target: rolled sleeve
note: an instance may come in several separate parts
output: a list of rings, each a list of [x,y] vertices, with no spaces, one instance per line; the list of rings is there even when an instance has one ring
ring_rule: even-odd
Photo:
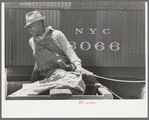
[[[78,57],[72,47],[68,41],[66,37],[61,31],[57,30],[56,29],[53,33],[53,37],[57,40],[58,40],[58,44],[59,43],[61,48],[66,55],[70,61],[71,63],[75,64],[76,62],[81,64],[81,59],[79,58]]]
[[[35,56],[35,47],[33,39],[33,36],[31,39],[30,37],[29,44],[32,50],[34,58]]]

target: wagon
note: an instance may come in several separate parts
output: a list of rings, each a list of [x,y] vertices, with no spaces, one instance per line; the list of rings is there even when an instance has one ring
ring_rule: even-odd
[[[84,95],[72,95],[68,94],[66,97],[65,95],[58,98],[54,98],[50,96],[50,91],[46,91],[38,95],[32,95],[24,97],[9,97],[7,96],[18,90],[22,88],[22,84],[28,83],[32,83],[30,81],[29,82],[33,67],[34,66],[10,66],[8,67],[7,68],[7,85],[6,100],[40,100],[45,99],[43,100],[57,99],[121,99],[139,99],[141,98],[142,88],[144,87],[145,83],[146,82],[138,83],[116,83],[111,81],[107,81],[103,79],[99,79],[97,80],[101,83],[100,84],[94,85],[88,84],[86,85],[86,89]],[[96,91],[94,90],[98,91],[98,95],[94,95],[93,96],[92,91]],[[108,68],[106,69],[104,70],[108,72]],[[137,79],[131,78],[132,81],[134,79],[136,81],[136,80]],[[92,68],[88,67],[86,68],[92,70],[90,69]],[[137,80],[139,81],[141,80],[139,79]],[[39,78],[41,77],[42,78],[40,75]],[[120,98],[118,97],[119,96],[120,96]],[[103,69],[102,67],[101,69]],[[105,75],[105,72],[104,73]],[[121,78],[122,80],[122,77]],[[116,94],[113,94],[114,93]]]

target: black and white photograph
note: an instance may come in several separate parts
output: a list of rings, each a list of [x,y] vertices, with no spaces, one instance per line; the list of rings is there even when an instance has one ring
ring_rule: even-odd
[[[148,2],[141,0],[136,1],[132,0],[121,1],[117,0],[111,1],[110,0],[102,1],[93,0],[91,1],[87,1],[45,2],[38,1],[34,2],[7,2],[1,3],[2,42],[1,46],[2,56],[2,116],[5,118],[22,118],[35,117],[40,118],[61,117],[88,117],[92,118],[96,117],[101,118],[109,117],[111,118],[115,117],[124,118],[140,117],[144,118],[148,117],[148,67],[148,12]],[[49,115],[47,110],[52,111]]]

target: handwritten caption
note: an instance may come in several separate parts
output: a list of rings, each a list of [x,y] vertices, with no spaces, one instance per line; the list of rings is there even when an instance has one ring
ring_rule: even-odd
[[[79,104],[96,104],[96,102],[95,102],[91,101],[93,102],[83,101],[79,101]]]

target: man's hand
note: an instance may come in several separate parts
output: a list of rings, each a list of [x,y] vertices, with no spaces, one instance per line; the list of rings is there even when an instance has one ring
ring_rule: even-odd
[[[85,72],[81,65],[77,65],[76,68],[75,72],[79,73],[80,74],[84,74]]]
[[[80,75],[84,74],[89,75],[93,75],[93,73],[83,68],[82,67],[81,65],[77,65],[76,68],[75,72],[82,74]]]

